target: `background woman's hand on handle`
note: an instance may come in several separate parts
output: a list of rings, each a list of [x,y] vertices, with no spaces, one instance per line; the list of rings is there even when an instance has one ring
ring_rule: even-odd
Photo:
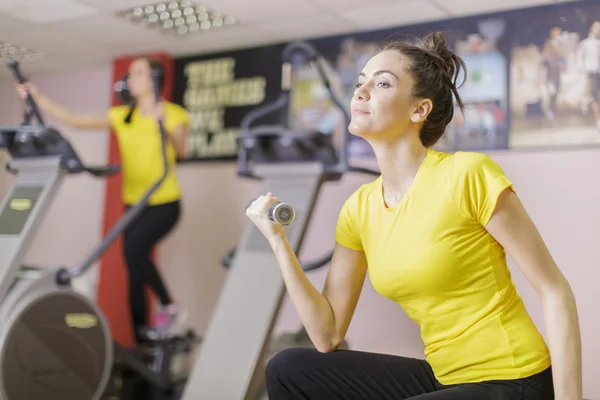
[[[21,84],[16,84],[17,93],[22,100],[26,100],[28,92],[35,100],[37,100],[37,96],[39,92],[39,89],[34,85],[28,82]]]
[[[275,240],[283,238],[285,235],[285,231],[284,227],[271,221],[268,216],[269,207],[278,202],[278,198],[269,191],[266,195],[262,195],[253,201],[246,210],[246,215],[261,232],[269,242],[273,242]]]
[[[31,95],[42,112],[47,113],[50,117],[59,122],[70,127],[78,129],[110,129],[111,125],[108,117],[106,113],[100,114],[75,114],[63,106],[57,103],[41,92],[38,87],[30,82],[16,85],[16,91],[18,95],[22,100],[26,100],[28,92]]]

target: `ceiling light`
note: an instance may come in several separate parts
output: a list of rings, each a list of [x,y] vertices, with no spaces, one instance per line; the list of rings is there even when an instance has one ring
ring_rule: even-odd
[[[44,57],[44,53],[40,52],[36,52],[28,48],[10,43],[6,42],[0,42],[0,61],[5,62],[20,61],[32,61],[39,60]]]
[[[142,24],[152,28],[160,29],[166,32],[180,35],[205,31],[211,29],[219,28],[225,25],[232,25],[236,22],[234,18],[230,16],[225,16],[220,13],[201,5],[188,0],[169,0],[158,3],[149,4],[117,12],[118,16],[125,18],[135,23]]]

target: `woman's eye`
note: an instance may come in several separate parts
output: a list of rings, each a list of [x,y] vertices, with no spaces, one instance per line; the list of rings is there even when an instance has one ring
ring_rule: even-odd
[[[379,87],[388,88],[390,86],[389,83],[385,82],[381,82],[377,83],[378,88]]]
[[[362,85],[362,83],[358,82],[355,84],[355,88],[357,89],[361,87]]]

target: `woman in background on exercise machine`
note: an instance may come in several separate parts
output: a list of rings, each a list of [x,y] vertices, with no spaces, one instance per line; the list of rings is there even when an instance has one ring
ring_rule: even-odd
[[[163,173],[161,138],[156,119],[163,119],[168,139],[167,150],[169,165],[168,175],[158,190],[151,196],[145,209],[124,233],[123,252],[129,275],[129,290],[130,308],[136,340],[139,344],[145,340],[141,330],[148,328],[145,286],[149,285],[159,299],[162,307],[156,315],[151,327],[169,335],[180,329],[186,318],[186,311],[173,301],[151,256],[152,248],[171,231],[179,220],[181,209],[180,199],[181,191],[175,172],[175,164],[178,156],[183,159],[186,154],[186,138],[189,131],[189,114],[182,106],[166,101],[156,102],[151,72],[158,69],[160,80],[164,79],[164,67],[160,61],[146,57],[140,57],[130,63],[127,79],[127,87],[133,100],[131,104],[111,107],[106,114],[88,115],[75,114],[52,100],[31,83],[18,85],[17,89],[21,98],[25,99],[28,92],[32,95],[39,107],[57,121],[75,129],[90,129],[113,130],[118,140],[123,176],[122,198],[127,209],[138,202]]]
[[[351,133],[365,139],[373,148],[382,175],[357,189],[344,203],[337,222],[334,253],[322,293],[317,290],[305,275],[286,238],[285,229],[269,221],[267,211],[277,199],[276,194],[261,195],[247,210],[247,215],[268,240],[278,260],[287,291],[316,349],[288,349],[271,358],[266,369],[266,384],[269,399],[429,399],[580,400],[582,396],[581,338],[574,294],[501,168],[486,155],[474,152],[443,153],[432,149],[454,116],[454,100],[463,109],[456,81],[465,62],[448,48],[442,33],[434,32],[418,43],[390,42],[367,62],[358,78],[352,104]],[[426,354],[425,360],[357,351],[335,351],[347,333],[368,270],[372,286],[383,296],[398,303],[420,327]],[[541,299],[548,345],[535,325],[515,287],[505,258],[509,254]]]

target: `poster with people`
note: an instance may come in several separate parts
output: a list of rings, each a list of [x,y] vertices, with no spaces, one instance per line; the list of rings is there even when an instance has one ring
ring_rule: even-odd
[[[553,6],[533,15],[529,10],[514,14],[510,71],[510,105],[511,113],[510,148],[532,148],[600,144],[600,3],[586,3],[569,6]]]
[[[458,90],[465,107],[464,114],[459,108],[455,109],[454,117],[444,136],[437,147],[443,151],[505,149],[508,145],[508,78],[507,73],[508,59],[505,45],[508,26],[506,19],[502,17],[490,17],[474,20],[470,30],[465,32],[452,43],[454,51],[463,59],[467,68],[467,76],[465,81],[457,82],[461,85]]]
[[[337,102],[332,101],[331,95],[306,57],[298,53],[292,61],[292,88],[288,106],[260,123],[278,123],[301,132],[320,132],[331,137],[334,144],[339,145],[345,137],[350,157],[373,157],[371,146],[363,139],[348,133],[348,115],[359,72],[387,40],[401,38],[414,41],[432,31],[443,31],[450,48],[464,60],[467,68],[466,82],[461,75],[456,83],[465,108],[464,113],[457,108],[444,136],[434,147],[440,151],[482,151],[532,147],[587,145],[600,143],[600,2],[580,1],[479,16],[475,16],[405,27],[309,40],[325,58],[323,65]],[[192,128],[189,160],[235,159],[237,154],[236,141],[241,120],[248,112],[276,100],[281,92],[281,57],[283,44],[210,55],[192,56],[176,60],[174,99],[191,111]]]
[[[393,38],[405,38],[409,40],[424,36],[428,31],[439,30],[444,31],[450,47],[463,58],[467,67],[468,77],[458,76],[459,93],[465,105],[464,116],[458,108],[445,136],[435,147],[440,150],[454,151],[460,149],[491,149],[506,148],[508,144],[508,99],[507,78],[508,54],[504,39],[507,29],[506,20],[499,18],[473,19],[424,25],[398,33],[394,30],[346,36],[338,40],[321,40],[313,42],[328,59],[335,88],[348,110],[354,93],[357,76],[369,59],[380,50],[381,44]],[[345,126],[339,126],[344,117],[333,104],[325,87],[308,63],[296,71],[292,95],[293,101],[290,116],[294,127],[308,127],[342,136],[344,130],[348,136],[348,152],[350,157],[364,157],[373,156],[371,146],[361,138],[350,135]]]

